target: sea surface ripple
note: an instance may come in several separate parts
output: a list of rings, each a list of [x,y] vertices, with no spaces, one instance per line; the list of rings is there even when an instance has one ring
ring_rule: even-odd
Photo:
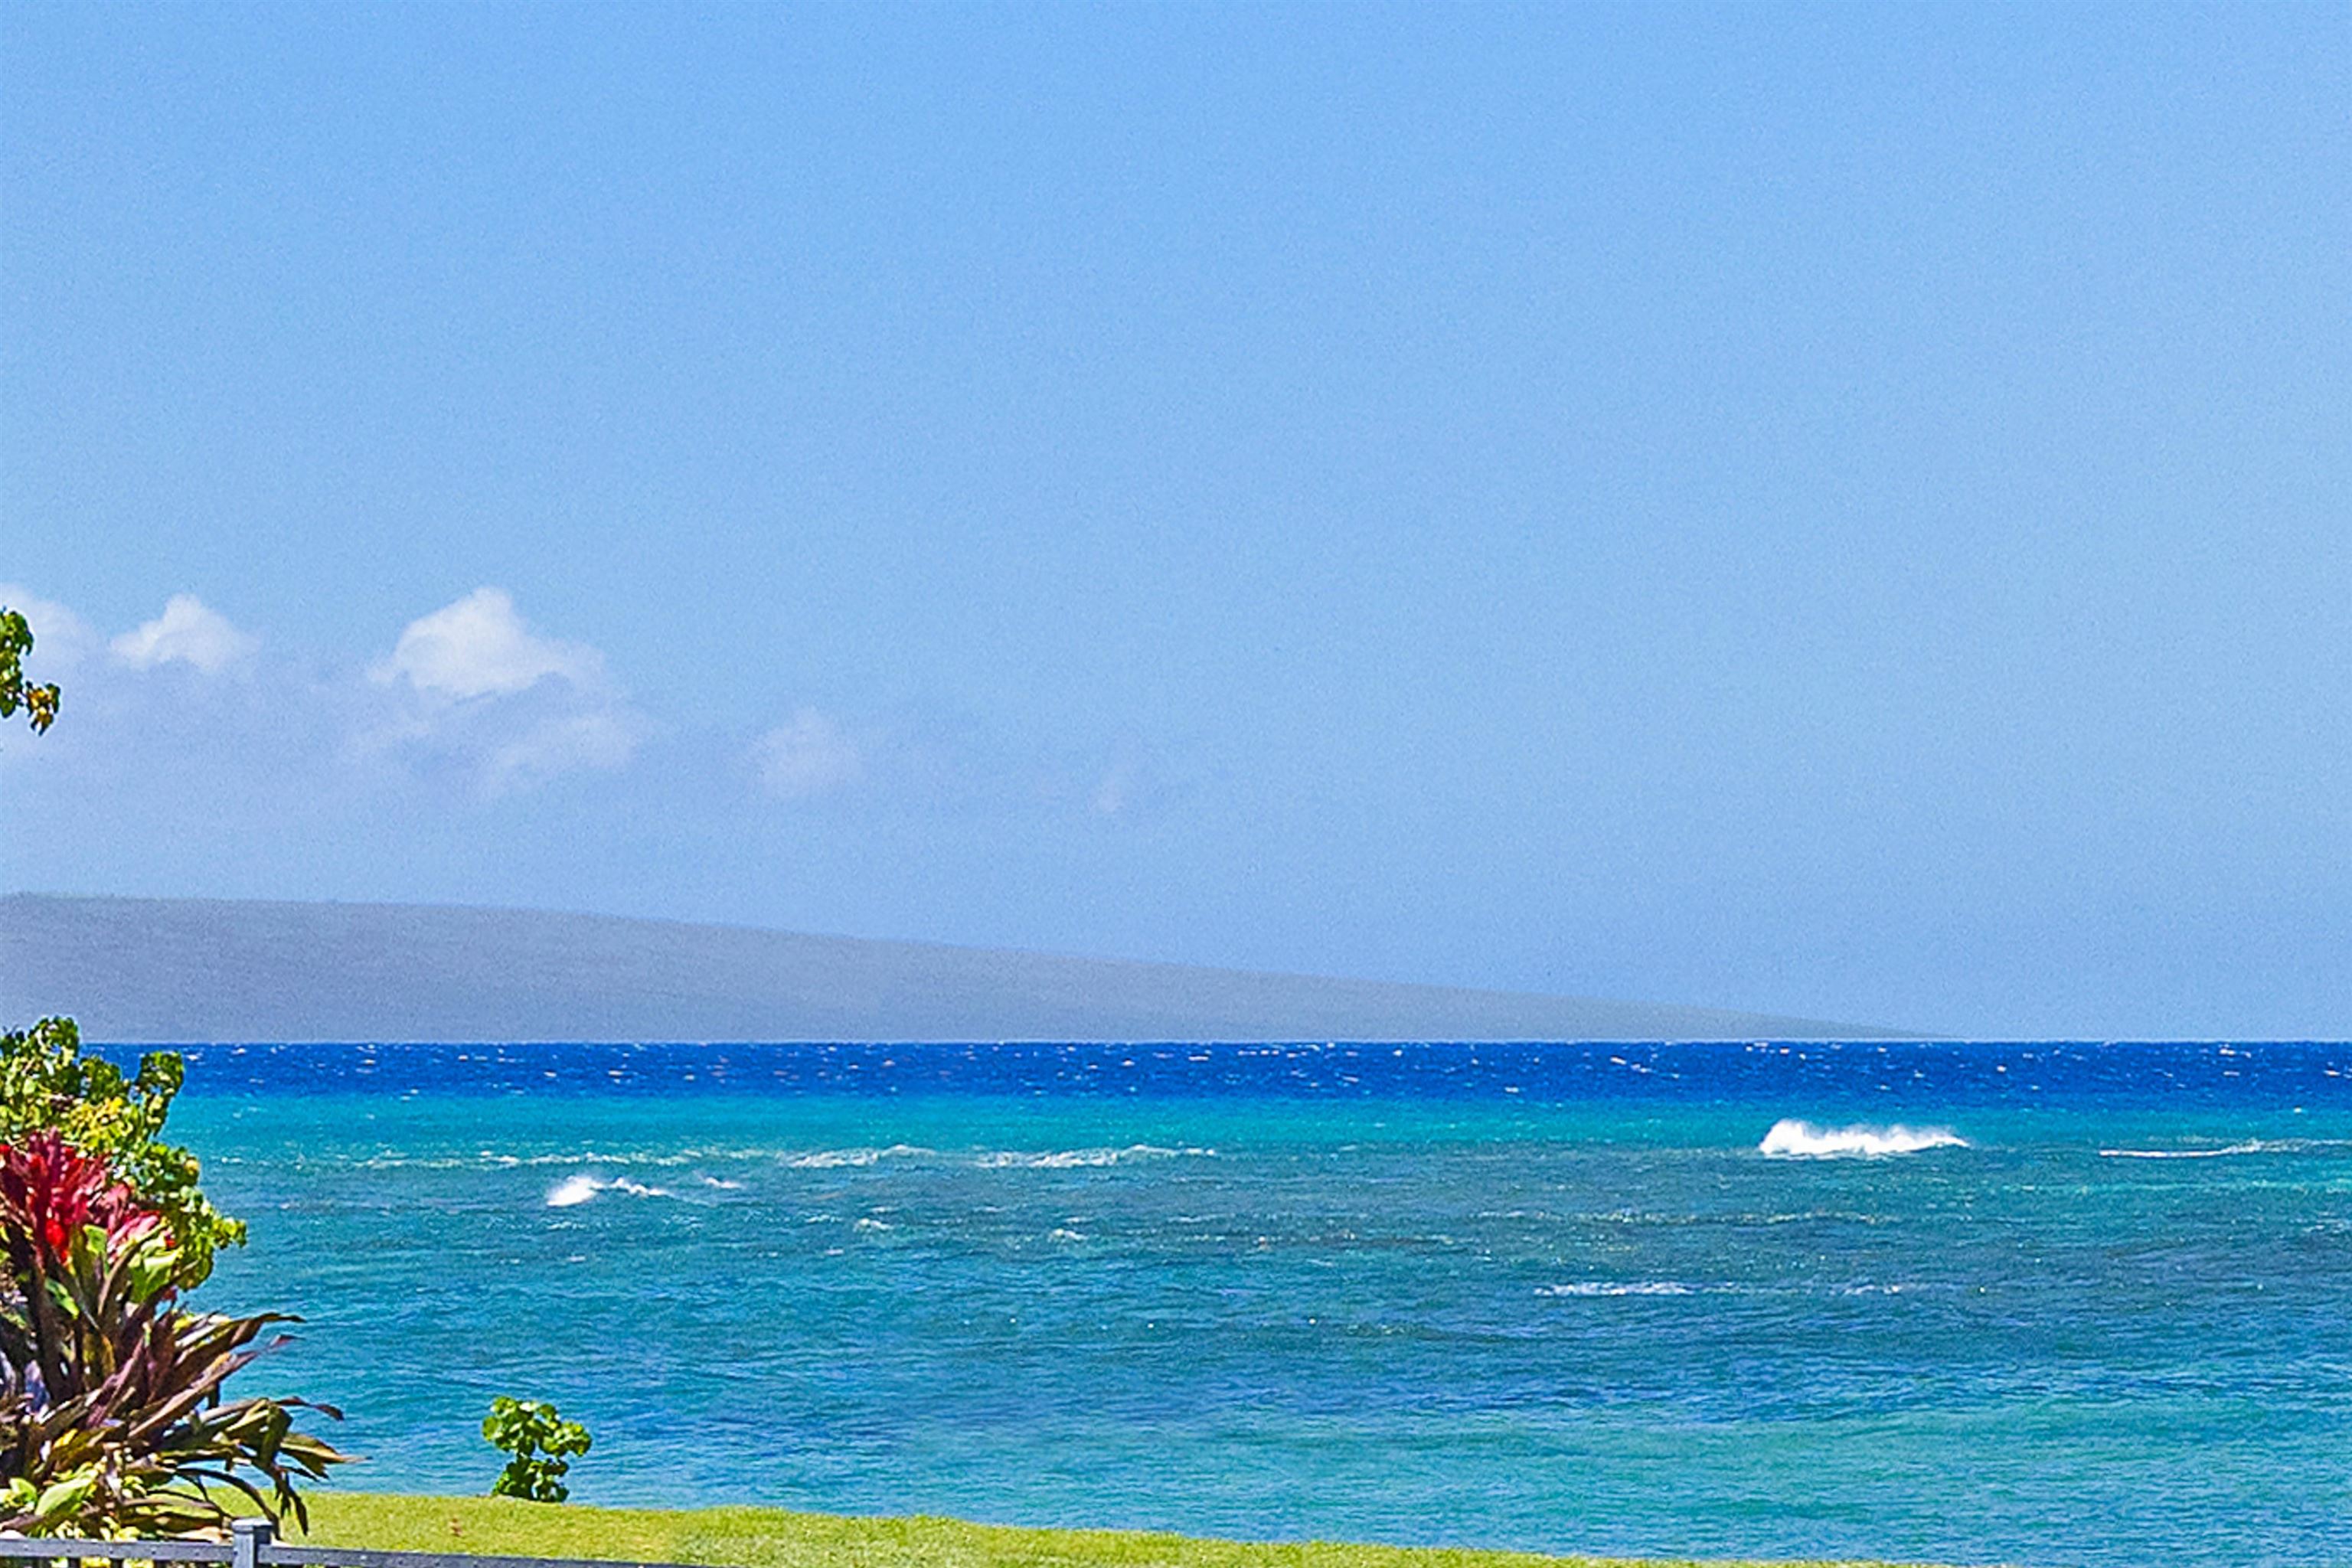
[[[598,1435],[573,1478],[583,1500],[775,1505],[1286,1539],[1349,1538],[1601,1552],[2076,1564],[2352,1564],[2352,1047],[2337,1045],[1870,1044],[1832,1045],[195,1047],[174,1128],[205,1159],[208,1191],[253,1229],[205,1292],[215,1305],[299,1311],[299,1341],[245,1378],[343,1405],[368,1489],[480,1491],[496,1468],[476,1428],[493,1393],[551,1397]]]

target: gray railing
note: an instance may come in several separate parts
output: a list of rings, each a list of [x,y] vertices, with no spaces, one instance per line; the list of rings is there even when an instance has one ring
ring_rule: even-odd
[[[0,1537],[0,1563],[65,1564],[92,1562],[215,1564],[226,1568],[686,1568],[682,1565],[615,1559],[572,1559],[320,1547],[278,1540],[269,1521],[247,1519],[236,1521],[228,1542],[166,1541],[97,1541],[63,1538]]]

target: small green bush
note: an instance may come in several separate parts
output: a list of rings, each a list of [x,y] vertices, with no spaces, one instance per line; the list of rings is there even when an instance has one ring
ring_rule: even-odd
[[[592,1446],[591,1435],[582,1423],[562,1420],[553,1404],[497,1396],[482,1426],[483,1437],[511,1458],[491,1488],[492,1495],[545,1502],[564,1502],[569,1490],[561,1479],[569,1472],[568,1458],[586,1454]]]

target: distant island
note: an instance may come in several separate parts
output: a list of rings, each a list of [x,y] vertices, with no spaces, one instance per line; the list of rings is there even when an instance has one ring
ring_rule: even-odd
[[[445,906],[16,895],[0,897],[0,1016],[16,1026],[52,1012],[76,1016],[89,1039],[129,1044],[227,1041],[1142,1041],[1895,1038],[1901,1031],[1734,1011],[1245,972],[572,913]]]

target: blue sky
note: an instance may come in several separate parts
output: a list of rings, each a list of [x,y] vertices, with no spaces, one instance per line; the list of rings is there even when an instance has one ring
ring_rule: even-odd
[[[2352,26],[2342,7],[103,7],[16,5],[0,14],[0,575],[67,698],[54,731],[0,742],[10,889],[505,903],[1767,1009],[1991,1035],[2346,1035],[2352,1019]]]

